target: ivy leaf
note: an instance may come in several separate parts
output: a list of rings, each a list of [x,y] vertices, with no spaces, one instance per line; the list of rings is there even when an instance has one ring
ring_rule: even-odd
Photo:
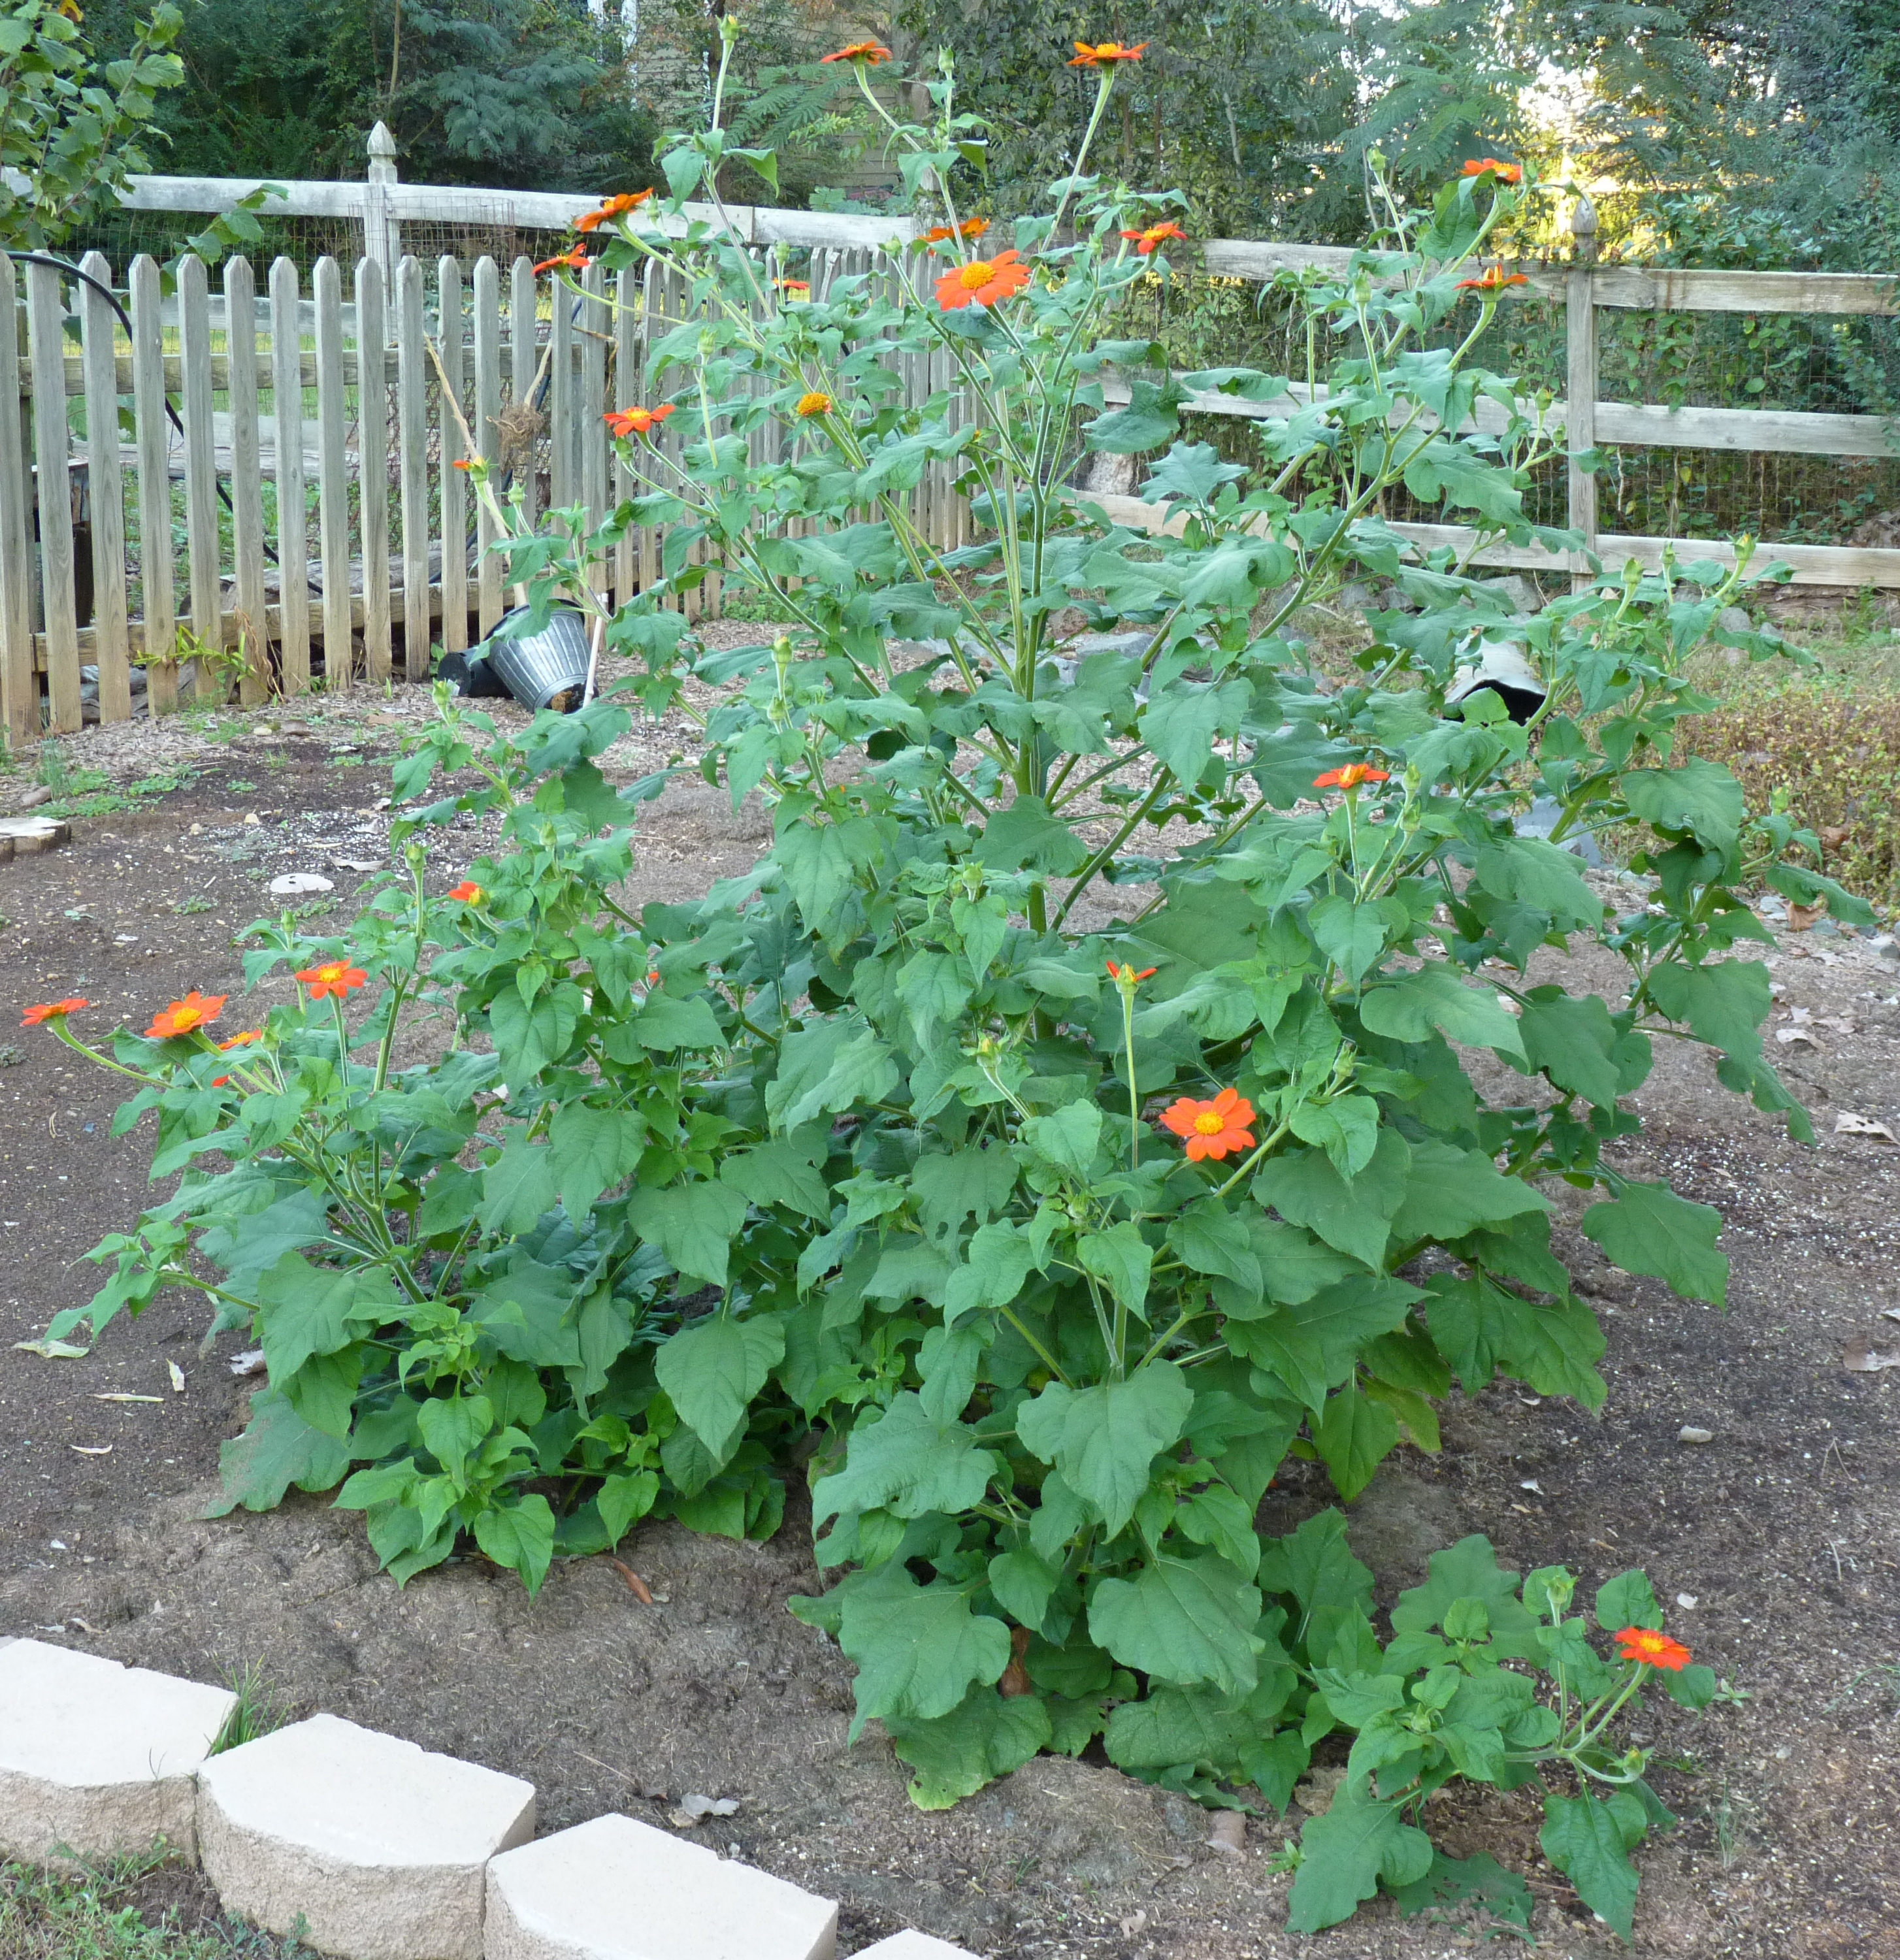
[[[741,1320],[714,1313],[686,1325],[657,1348],[654,1364],[657,1376],[683,1419],[718,1457],[723,1456],[746,1417],[747,1408],[785,1352],[784,1322],[776,1318]]]
[[[1426,1833],[1405,1823],[1398,1803],[1374,1801],[1348,1784],[1342,1785],[1324,1815],[1308,1819],[1300,1834],[1301,1859],[1289,1899],[1287,1925],[1293,1932],[1315,1933],[1349,1918],[1361,1902],[1375,1895],[1381,1880],[1392,1888],[1409,1885],[1423,1878],[1431,1866],[1433,1848]]]
[[[974,1688],[950,1713],[928,1721],[886,1717],[884,1723],[897,1755],[915,1771],[908,1793],[918,1809],[928,1811],[947,1809],[996,1779],[1016,1771],[1052,1742],[1052,1730],[1049,1710],[1039,1695],[1002,1696],[990,1687]]]
[[[342,1481],[351,1462],[348,1447],[304,1421],[282,1390],[269,1387],[252,1395],[250,1421],[242,1434],[219,1448],[222,1497],[206,1510],[207,1516],[222,1516],[238,1505],[259,1513],[276,1507],[291,1485],[311,1492],[329,1490]]]
[[[855,1575],[841,1587],[837,1635],[842,1649],[859,1670],[854,1685],[857,1709],[849,1736],[855,1742],[868,1720],[899,1717],[925,1720],[949,1714],[962,1701],[972,1684],[992,1685],[1001,1677],[1011,1656],[1010,1632],[1002,1621],[972,1613],[966,1592],[940,1580],[918,1586],[902,1560],[891,1560],[869,1573]]]
[[[906,1520],[935,1512],[958,1513],[982,1502],[998,1465],[991,1452],[976,1448],[972,1432],[953,1423],[940,1424],[930,1415],[916,1393],[901,1393],[878,1421],[861,1422],[850,1434],[845,1468],[819,1481],[812,1491],[815,1525],[841,1513],[883,1508]]]
[[[1582,1216],[1581,1228],[1612,1263],[1629,1271],[1661,1278],[1681,1297],[1724,1305],[1730,1262],[1714,1248],[1723,1222],[1715,1208],[1684,1200],[1662,1183],[1630,1182],[1615,1200],[1591,1206]]]
[[[727,1284],[729,1247],[744,1224],[748,1209],[745,1196],[723,1183],[700,1179],[670,1186],[636,1188],[627,1201],[628,1220],[641,1236],[657,1244],[679,1273],[722,1288]]]
[[[1205,1681],[1236,1697],[1252,1692],[1259,1675],[1253,1636],[1261,1606],[1259,1592],[1223,1559],[1208,1553],[1189,1560],[1163,1554],[1145,1566],[1135,1580],[1107,1578],[1097,1581],[1088,1605],[1090,1638],[1124,1665],[1169,1683],[1188,1687]]]
[[[1125,1527],[1148,1487],[1150,1468],[1157,1453],[1179,1440],[1192,1408],[1193,1392],[1181,1370],[1172,1362],[1158,1361],[1121,1380],[1110,1379],[1079,1391],[1053,1381],[1017,1411],[1017,1433],[1024,1447],[1044,1462],[1054,1464],[1067,1484],[1096,1507],[1111,1538]]]
[[[1639,1885],[1638,1876],[1628,1857],[1625,1834],[1609,1805],[1588,1797],[1570,1798],[1552,1796],[1545,1799],[1545,1822],[1539,1836],[1540,1847],[1552,1864],[1568,1877],[1583,1901],[1627,1942],[1632,1938],[1633,1911]]]

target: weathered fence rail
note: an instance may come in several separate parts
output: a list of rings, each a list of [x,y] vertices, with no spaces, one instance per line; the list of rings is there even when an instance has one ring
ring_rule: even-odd
[[[529,508],[583,503],[597,519],[629,492],[601,417],[641,399],[647,339],[683,317],[686,293],[666,275],[622,274],[612,294],[594,268],[578,299],[517,260],[419,259],[402,250],[404,224],[564,231],[591,196],[403,186],[380,125],[363,183],[291,183],[273,212],[346,219],[361,227],[362,252],[353,269],[320,258],[307,278],[279,258],[262,282],[245,260],[228,261],[214,293],[203,266],[188,257],[169,297],[148,256],[123,269],[129,335],[99,292],[49,266],[0,262],[0,721],[14,743],[133,712],[132,668],[143,666],[151,709],[173,708],[201,662],[223,663],[247,698],[324,683],[427,675],[433,645],[459,650],[495,625],[505,604],[500,568],[462,472],[463,421],[485,458],[521,488]],[[1569,396],[1555,408],[1574,454],[1599,444],[1795,453],[1867,459],[1900,454],[1892,425],[1880,417],[1597,401],[1596,320],[1600,310],[1900,313],[1895,281],[1884,277],[1596,267],[1588,206],[1581,206],[1574,262],[1526,268],[1527,291],[1562,298],[1567,320]],[[762,253],[807,251],[815,290],[845,272],[877,272],[883,249],[914,236],[912,220],[734,206],[724,213],[734,234]],[[1772,543],[1799,583],[1900,588],[1900,550]],[[1257,282],[1291,269],[1344,270],[1345,249],[1216,240],[1201,248],[1209,273]],[[134,178],[124,197],[130,208],[199,212],[231,208],[256,186],[247,180]],[[1602,557],[1660,565],[1668,539],[1599,531],[1593,477],[1571,468],[1568,520]],[[917,492],[918,517],[941,544],[966,540],[970,520],[943,464]],[[657,539],[638,532],[624,539],[604,577],[619,597],[657,575]],[[1580,577],[1583,558],[1494,544],[1472,562]],[[952,380],[945,355],[899,357],[906,399],[921,401]],[[1300,403],[1195,396],[1194,413],[1258,418]],[[1459,526],[1399,524],[1423,550],[1475,542]],[[1728,546],[1692,539],[1676,546],[1684,559],[1730,557]],[[1158,521],[1138,499],[1106,499],[1131,525]],[[718,606],[717,572],[685,604]],[[94,253],[82,269],[110,285],[113,269]],[[1501,427],[1501,411],[1484,402],[1475,425]],[[752,439],[762,460],[781,439],[769,428]]]

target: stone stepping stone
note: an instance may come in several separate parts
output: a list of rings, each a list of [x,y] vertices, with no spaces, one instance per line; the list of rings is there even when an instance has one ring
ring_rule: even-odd
[[[161,1836],[187,1858],[195,1854],[196,1776],[237,1700],[229,1690],[125,1666],[103,1657],[24,1639],[0,1642],[0,1853],[43,1863],[61,1858],[63,1851],[87,1859],[145,1849]]]
[[[721,1858],[709,1848],[618,1814],[609,1814],[497,1857],[488,1869],[485,1960],[833,1960],[838,1906],[755,1868]]]
[[[212,1758],[200,1773],[198,1822],[200,1858],[225,1908],[278,1934],[291,1933],[301,1916],[306,1943],[343,1960],[480,1960],[485,1866],[495,1853],[533,1838],[536,1793],[531,1783],[321,1714]]]
[[[855,1960],[974,1960],[967,1950],[914,1930],[907,1930],[860,1951]]]

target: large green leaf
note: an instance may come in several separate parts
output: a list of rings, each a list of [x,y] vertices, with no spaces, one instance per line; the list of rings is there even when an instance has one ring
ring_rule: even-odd
[[[1592,1409],[1601,1406],[1607,1390],[1594,1365],[1605,1351],[1606,1341],[1594,1314],[1587,1305],[1567,1295],[1553,1306],[1542,1306],[1507,1290],[1480,1274],[1462,1281],[1440,1274],[1430,1280],[1427,1318],[1432,1341],[1470,1393],[1488,1383],[1498,1370],[1523,1381],[1542,1395],[1570,1395]]]
[[[929,1153],[920,1157],[911,1172],[910,1182],[917,1201],[917,1214],[928,1235],[940,1239],[954,1230],[972,1215],[980,1224],[986,1222],[1006,1203],[1017,1179],[1017,1166],[1006,1150],[969,1146],[953,1152]]]
[[[1609,1804],[1590,1797],[1548,1796],[1544,1802],[1545,1822],[1539,1834],[1540,1847],[1552,1864],[1567,1876],[1585,1904],[1627,1942],[1632,1938],[1633,1911],[1639,1885],[1638,1875],[1630,1860],[1625,1834]]]
[[[1536,1637],[1539,1622],[1517,1598],[1518,1573],[1499,1567],[1494,1548],[1484,1536],[1475,1533],[1430,1556],[1427,1583],[1402,1592],[1390,1615],[1395,1634],[1420,1633],[1440,1628],[1453,1606],[1460,1600],[1476,1600],[1482,1605],[1500,1656],[1536,1659],[1542,1651]]]
[[[1290,1223],[1306,1227],[1327,1243],[1376,1268],[1381,1262],[1390,1233],[1390,1221],[1405,1197],[1411,1151],[1396,1131],[1383,1130],[1372,1162],[1351,1181],[1342,1178],[1322,1150],[1312,1150],[1287,1153],[1269,1160],[1253,1182],[1253,1195],[1262,1204],[1273,1208]]]
[[[1427,961],[1415,971],[1391,982],[1368,988],[1359,1002],[1361,1021],[1372,1032],[1409,1044],[1424,1041],[1434,1027],[1451,1040],[1472,1046],[1485,1046],[1522,1060],[1524,1044],[1517,1020],[1500,1004],[1494,991],[1468,985],[1449,965]]]
[[[762,1208],[775,1203],[820,1221],[829,1221],[832,1208],[832,1195],[817,1167],[827,1153],[827,1140],[821,1138],[813,1143],[785,1136],[722,1157],[719,1168],[719,1177]]]
[[[1035,1260],[1035,1249],[1029,1236],[1013,1223],[1001,1221],[981,1227],[972,1236],[966,1263],[951,1271],[945,1288],[946,1318],[953,1323],[981,1308],[1006,1306],[1015,1300]]]
[[[1115,1298],[1144,1320],[1147,1319],[1146,1303],[1153,1253],[1137,1224],[1123,1219],[1104,1230],[1082,1232],[1077,1240],[1077,1255],[1084,1268],[1104,1283]]]
[[[498,1157],[481,1172],[482,1195],[477,1215],[486,1229],[511,1236],[526,1235],[555,1201],[559,1185],[554,1152],[547,1145],[532,1141],[528,1125],[521,1125],[514,1131]]]
[[[1622,777],[1620,787],[1631,813],[1666,832],[1685,832],[1709,849],[1726,853],[1735,846],[1746,813],[1746,799],[1741,784],[1720,763],[1692,757],[1670,769],[1634,772]]]
[[[1761,1028],[1772,1005],[1768,971],[1760,959],[1730,959],[1692,966],[1669,961],[1653,967],[1647,978],[1647,992],[1660,1010],[1672,1021],[1688,1024],[1698,1039],[1739,1060],[1753,1061],[1762,1055]]]
[[[297,1251],[286,1252],[261,1279],[259,1289],[262,1344],[270,1380],[280,1384],[297,1373],[311,1357],[335,1353],[356,1339],[363,1328],[392,1317],[396,1310],[396,1293],[387,1273],[381,1268],[359,1268],[342,1271],[314,1267]]]
[[[1341,1497],[1350,1503],[1369,1484],[1379,1465],[1399,1440],[1399,1426],[1389,1408],[1349,1385],[1329,1397],[1313,1431],[1314,1443]]]
[[[1647,1038],[1619,1031],[1603,1001],[1596,995],[1571,996],[1552,986],[1536,989],[1523,1008],[1522,1023],[1524,1052],[1530,1067],[1542,1071],[1558,1088],[1580,1096],[1598,1107],[1611,1108],[1626,1088],[1625,1045],[1640,1042],[1647,1050]]]
[[[698,1179],[667,1186],[636,1188],[628,1199],[628,1220],[642,1237],[655,1242],[680,1273],[723,1288],[727,1281],[730,1243],[744,1224],[748,1208],[744,1195],[722,1182]]]
[[[1188,1559],[1163,1555],[1146,1564],[1134,1580],[1108,1578],[1098,1580],[1089,1602],[1088,1626],[1091,1639],[1123,1664],[1165,1682],[1186,1687],[1206,1682],[1234,1696],[1251,1693],[1259,1676],[1253,1630],[1260,1613],[1259,1591],[1220,1557],[1209,1553]]]
[[[1717,1210],[1681,1198],[1663,1184],[1627,1183],[1616,1200],[1591,1206],[1583,1215],[1581,1228],[1612,1262],[1628,1271],[1661,1278],[1682,1297],[1702,1300],[1720,1306],[1725,1301],[1729,1261],[1714,1248],[1723,1222]]]
[[[559,1104],[549,1128],[552,1165],[562,1205],[571,1219],[584,1223],[600,1196],[631,1172],[638,1160],[645,1127],[636,1113],[628,1110],[600,1109],[574,1099]]]
[[[253,1394],[250,1423],[240,1436],[220,1446],[220,1468],[224,1495],[207,1509],[207,1516],[223,1516],[239,1504],[252,1511],[266,1511],[278,1504],[291,1484],[310,1491],[328,1490],[342,1481],[351,1460],[347,1446],[305,1422],[280,1389],[269,1388]]]
[[[841,1647],[859,1670],[854,1686],[858,1709],[850,1732],[854,1741],[868,1720],[894,1716],[925,1720],[948,1714],[961,1703],[973,1683],[995,1684],[1007,1666],[1011,1651],[1010,1631],[1002,1621],[972,1613],[966,1592],[941,1581],[920,1587],[901,1561],[893,1560],[870,1573],[855,1575],[841,1586],[838,1637]]]
[[[1362,905],[1342,892],[1319,899],[1313,906],[1308,918],[1315,941],[1350,982],[1355,982],[1380,959],[1392,934],[1407,924],[1408,916],[1402,905],[1389,899]]]
[[[928,1414],[918,1395],[908,1392],[899,1395],[876,1422],[861,1422],[851,1434],[845,1469],[819,1481],[812,1491],[815,1525],[841,1512],[883,1508],[902,1518],[911,1519],[934,1511],[956,1514],[982,1502],[997,1466],[994,1455],[976,1447],[972,1432],[953,1423],[940,1424]]]
[[[778,1073],[765,1090],[766,1109],[775,1131],[791,1131],[823,1113],[844,1110],[858,1101],[874,1102],[888,1095],[898,1083],[898,1068],[889,1049],[861,1015],[849,1014],[810,1023],[785,1039],[780,1050]]]
[[[1430,1870],[1433,1854],[1431,1841],[1424,1832],[1405,1822],[1398,1803],[1376,1802],[1343,1784],[1325,1815],[1307,1820],[1300,1835],[1301,1859],[1289,1899],[1287,1925],[1295,1933],[1315,1933],[1346,1920],[1384,1883],[1394,1888],[1414,1884]]]
[[[1148,1487],[1150,1468],[1156,1454],[1179,1440],[1193,1405],[1193,1392],[1181,1370],[1171,1362],[1156,1362],[1125,1379],[1108,1380],[1079,1392],[1053,1381],[1017,1411],[1017,1432],[1023,1446],[1044,1462],[1054,1464],[1069,1486],[1095,1506],[1110,1537],[1123,1529]]]
[[[1158,1688],[1143,1699],[1122,1702],[1111,1713],[1104,1744],[1110,1761],[1131,1773],[1156,1774],[1180,1766],[1205,1770],[1217,1775],[1230,1774],[1262,1726],[1246,1704],[1218,1690],[1204,1687],[1188,1688]]]
[[[915,1771],[908,1792],[916,1806],[926,1811],[949,1809],[990,1782],[1021,1767],[1052,1741],[1049,1710],[1039,1695],[1002,1696],[990,1687],[975,1688],[950,1713],[927,1721],[887,1716],[884,1723],[897,1755]]]
[[[530,1596],[538,1591],[552,1562],[555,1526],[553,1514],[545,1496],[532,1492],[512,1503],[490,1506],[476,1515],[473,1533],[482,1551],[498,1564],[515,1569]]]
[[[723,1456],[745,1418],[747,1409],[785,1351],[785,1324],[775,1318],[740,1320],[717,1312],[688,1323],[657,1349],[654,1363],[657,1378],[682,1418],[718,1456]]]
[[[1397,1244],[1408,1245],[1421,1239],[1455,1240],[1480,1226],[1494,1225],[1523,1214],[1551,1211],[1551,1201],[1523,1179],[1504,1176],[1482,1151],[1463,1150],[1429,1138],[1412,1144],[1410,1181],[1402,1203],[1392,1220],[1392,1234]]]

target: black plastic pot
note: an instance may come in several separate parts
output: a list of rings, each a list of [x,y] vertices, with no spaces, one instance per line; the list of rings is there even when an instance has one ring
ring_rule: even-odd
[[[480,648],[480,660],[518,702],[535,711],[552,708],[560,712],[574,711],[581,706],[589,670],[588,635],[584,616],[576,609],[555,609],[541,632],[517,637],[504,637],[498,631]],[[517,609],[505,618],[517,618],[524,609]]]

